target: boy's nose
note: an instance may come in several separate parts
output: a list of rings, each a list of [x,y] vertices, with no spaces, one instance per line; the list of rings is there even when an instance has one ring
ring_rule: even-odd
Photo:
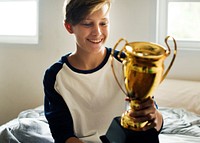
[[[101,30],[100,26],[97,26],[97,25],[93,27],[92,34],[95,35],[100,35],[101,34]]]

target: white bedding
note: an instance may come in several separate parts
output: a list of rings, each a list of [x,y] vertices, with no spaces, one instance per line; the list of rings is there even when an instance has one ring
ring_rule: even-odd
[[[53,139],[50,132],[46,119],[45,119],[43,110],[43,106],[42,106],[35,109],[32,109],[24,111],[20,113],[17,119],[14,119],[6,124],[0,126],[0,143],[53,143]],[[160,143],[200,143],[200,115],[195,114],[187,111],[183,109],[178,109],[166,107],[163,107],[158,109],[162,112],[164,119],[164,124],[163,129],[160,135],[159,136],[160,139]]]
[[[165,79],[159,86],[157,90],[156,88],[154,95],[155,95],[155,99],[157,103],[160,107],[166,107],[183,108],[189,111],[196,113],[200,115],[200,82],[196,81],[177,80],[173,79]]]
[[[164,125],[161,134],[159,135],[160,143],[200,143],[200,115],[198,115],[181,108],[175,108],[163,107],[159,109],[162,112],[164,120]]]
[[[0,127],[0,143],[53,143],[53,139],[51,136],[51,135],[47,121],[45,118],[44,113],[43,106],[40,106],[39,108],[26,110],[20,113],[18,117],[19,118],[14,119],[7,123],[1,126]]]
[[[154,95],[155,95],[155,99],[159,107],[169,107],[167,108],[160,108],[164,116],[164,127],[160,135],[160,142],[163,143],[200,143],[200,122],[199,118],[200,114],[200,82],[198,81],[177,80],[175,79],[165,79],[159,86]]]

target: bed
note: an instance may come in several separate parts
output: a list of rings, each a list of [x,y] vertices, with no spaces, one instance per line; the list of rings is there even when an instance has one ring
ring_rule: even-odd
[[[159,110],[163,113],[164,123],[163,129],[159,137],[160,143],[200,143],[200,82],[169,79],[163,80],[163,82],[155,92],[155,97],[156,101],[159,106]],[[14,119],[1,126],[0,127],[0,143],[50,143],[54,142],[49,129],[47,121],[44,116],[43,105],[33,109],[30,109],[23,111]]]
[[[159,106],[159,110],[162,112],[164,120],[164,124],[163,129],[160,135],[159,134],[160,143],[200,143],[200,82],[196,81],[176,80],[172,79],[168,79],[163,81],[155,92],[155,99],[157,103]]]
[[[0,129],[0,143],[53,143],[54,141],[52,137],[51,136],[48,124],[44,114],[43,106],[40,106],[34,109],[29,109],[21,112],[18,116],[18,117],[1,126]]]

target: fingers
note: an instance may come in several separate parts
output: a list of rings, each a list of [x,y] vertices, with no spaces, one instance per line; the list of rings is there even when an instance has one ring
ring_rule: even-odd
[[[135,110],[141,110],[152,107],[156,107],[154,105],[154,100],[151,98],[147,98],[147,99],[140,102],[139,107]]]
[[[143,122],[147,121],[151,122],[155,120],[156,118],[156,114],[148,114],[144,116],[131,116],[134,122]]]
[[[147,131],[148,130],[156,127],[156,123],[155,122],[151,122],[149,123],[144,127],[142,129],[143,131]]]
[[[156,111],[156,107],[153,100],[152,99],[148,99],[148,100],[140,102],[137,106],[135,106],[133,110],[135,111],[130,112],[130,116],[134,117],[147,116],[145,117],[150,119],[152,116],[151,114],[154,114]]]
[[[139,106],[138,110],[144,109],[142,108],[147,108],[147,107],[155,105],[154,104],[154,99],[153,101],[152,97],[148,97],[150,98],[147,98],[141,101],[140,100],[136,100],[140,107]],[[127,98],[126,96],[125,101],[130,102],[131,102],[131,100],[128,96]],[[135,109],[137,110],[137,108]]]

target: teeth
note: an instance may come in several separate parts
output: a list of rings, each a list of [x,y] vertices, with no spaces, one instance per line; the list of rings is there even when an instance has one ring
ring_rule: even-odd
[[[101,39],[99,40],[88,40],[94,43],[98,43],[102,41]]]

